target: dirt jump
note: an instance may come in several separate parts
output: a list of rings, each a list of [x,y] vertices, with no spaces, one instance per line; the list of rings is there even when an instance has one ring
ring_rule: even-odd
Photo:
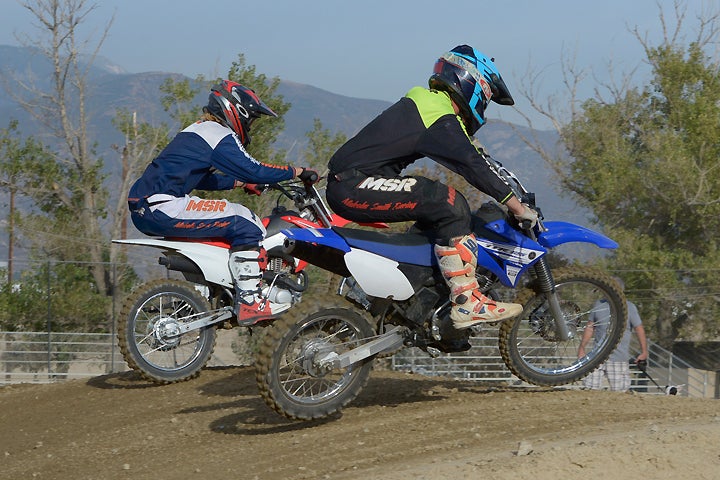
[[[292,422],[270,410],[259,396],[252,367],[210,368],[191,381],[163,386],[154,385],[129,372],[43,385],[13,385],[0,388],[0,479],[103,479],[231,479],[266,480],[345,479],[429,480],[473,478],[552,480],[576,478],[591,479],[720,479],[720,404],[717,400],[648,394],[537,388],[517,389],[388,371],[374,371],[364,391],[339,415],[321,422]]]

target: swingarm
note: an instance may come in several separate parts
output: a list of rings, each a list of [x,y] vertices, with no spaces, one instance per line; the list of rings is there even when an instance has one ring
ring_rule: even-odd
[[[337,369],[342,369],[382,352],[395,350],[403,346],[405,335],[407,328],[399,326],[395,327],[371,341],[341,354],[339,354],[334,351],[330,351],[325,354],[321,351],[315,352],[320,355],[315,356],[314,364],[317,370],[327,372]]]

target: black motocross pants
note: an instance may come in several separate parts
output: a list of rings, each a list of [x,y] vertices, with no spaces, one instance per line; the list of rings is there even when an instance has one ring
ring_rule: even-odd
[[[449,245],[452,238],[469,234],[471,230],[471,215],[468,203],[464,196],[453,188],[442,183],[420,176],[406,176],[388,177],[368,176],[354,170],[329,175],[326,196],[328,203],[334,212],[347,219],[356,222],[392,222],[415,221],[415,227],[439,244]]]

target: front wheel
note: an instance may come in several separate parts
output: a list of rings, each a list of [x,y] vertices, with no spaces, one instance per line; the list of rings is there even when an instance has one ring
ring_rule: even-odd
[[[502,324],[499,334],[499,348],[506,366],[521,380],[540,386],[552,386],[572,383],[586,376],[604,362],[616,347],[625,330],[627,321],[627,305],[624,295],[614,280],[604,273],[590,269],[572,268],[553,271],[558,301],[570,334],[568,340],[557,339],[555,333],[555,319],[550,310],[545,294],[528,289],[521,291],[516,301],[524,306],[522,314]],[[578,357],[578,351],[583,335],[590,322],[594,335],[585,348],[585,355]]]
[[[192,320],[194,315],[211,310],[209,303],[189,282],[173,280],[155,280],[139,286],[124,303],[118,324],[118,337],[120,349],[128,366],[137,371],[145,378],[159,384],[168,384],[186,380],[196,377],[209,360],[214,349],[216,338],[216,326],[208,326],[181,334],[179,328],[185,322]]]
[[[360,313],[340,305],[322,306],[309,302],[303,302],[295,308],[292,315],[285,316],[269,327],[259,349],[255,366],[257,383],[262,397],[268,406],[285,417],[295,420],[308,420],[324,418],[338,412],[357,396],[368,380],[372,365],[372,358],[366,359],[341,369],[327,370],[320,368],[318,360],[328,355],[339,354],[358,346],[374,334],[372,327]]]

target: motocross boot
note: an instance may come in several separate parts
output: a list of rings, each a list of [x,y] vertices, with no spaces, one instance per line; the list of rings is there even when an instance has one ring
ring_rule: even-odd
[[[474,235],[470,234],[451,241],[451,246],[435,245],[434,251],[441,272],[450,290],[450,300],[453,304],[450,316],[456,329],[465,329],[481,323],[488,323],[501,321],[516,316],[522,312],[521,304],[496,302],[483,294],[480,290],[475,274],[477,263],[477,243]]]
[[[271,319],[291,307],[291,303],[275,303],[261,295],[261,289],[262,271],[267,263],[267,256],[265,250],[260,251],[254,250],[244,250],[231,252],[228,263],[235,285],[237,316],[238,325],[243,326],[252,325],[263,320]]]

